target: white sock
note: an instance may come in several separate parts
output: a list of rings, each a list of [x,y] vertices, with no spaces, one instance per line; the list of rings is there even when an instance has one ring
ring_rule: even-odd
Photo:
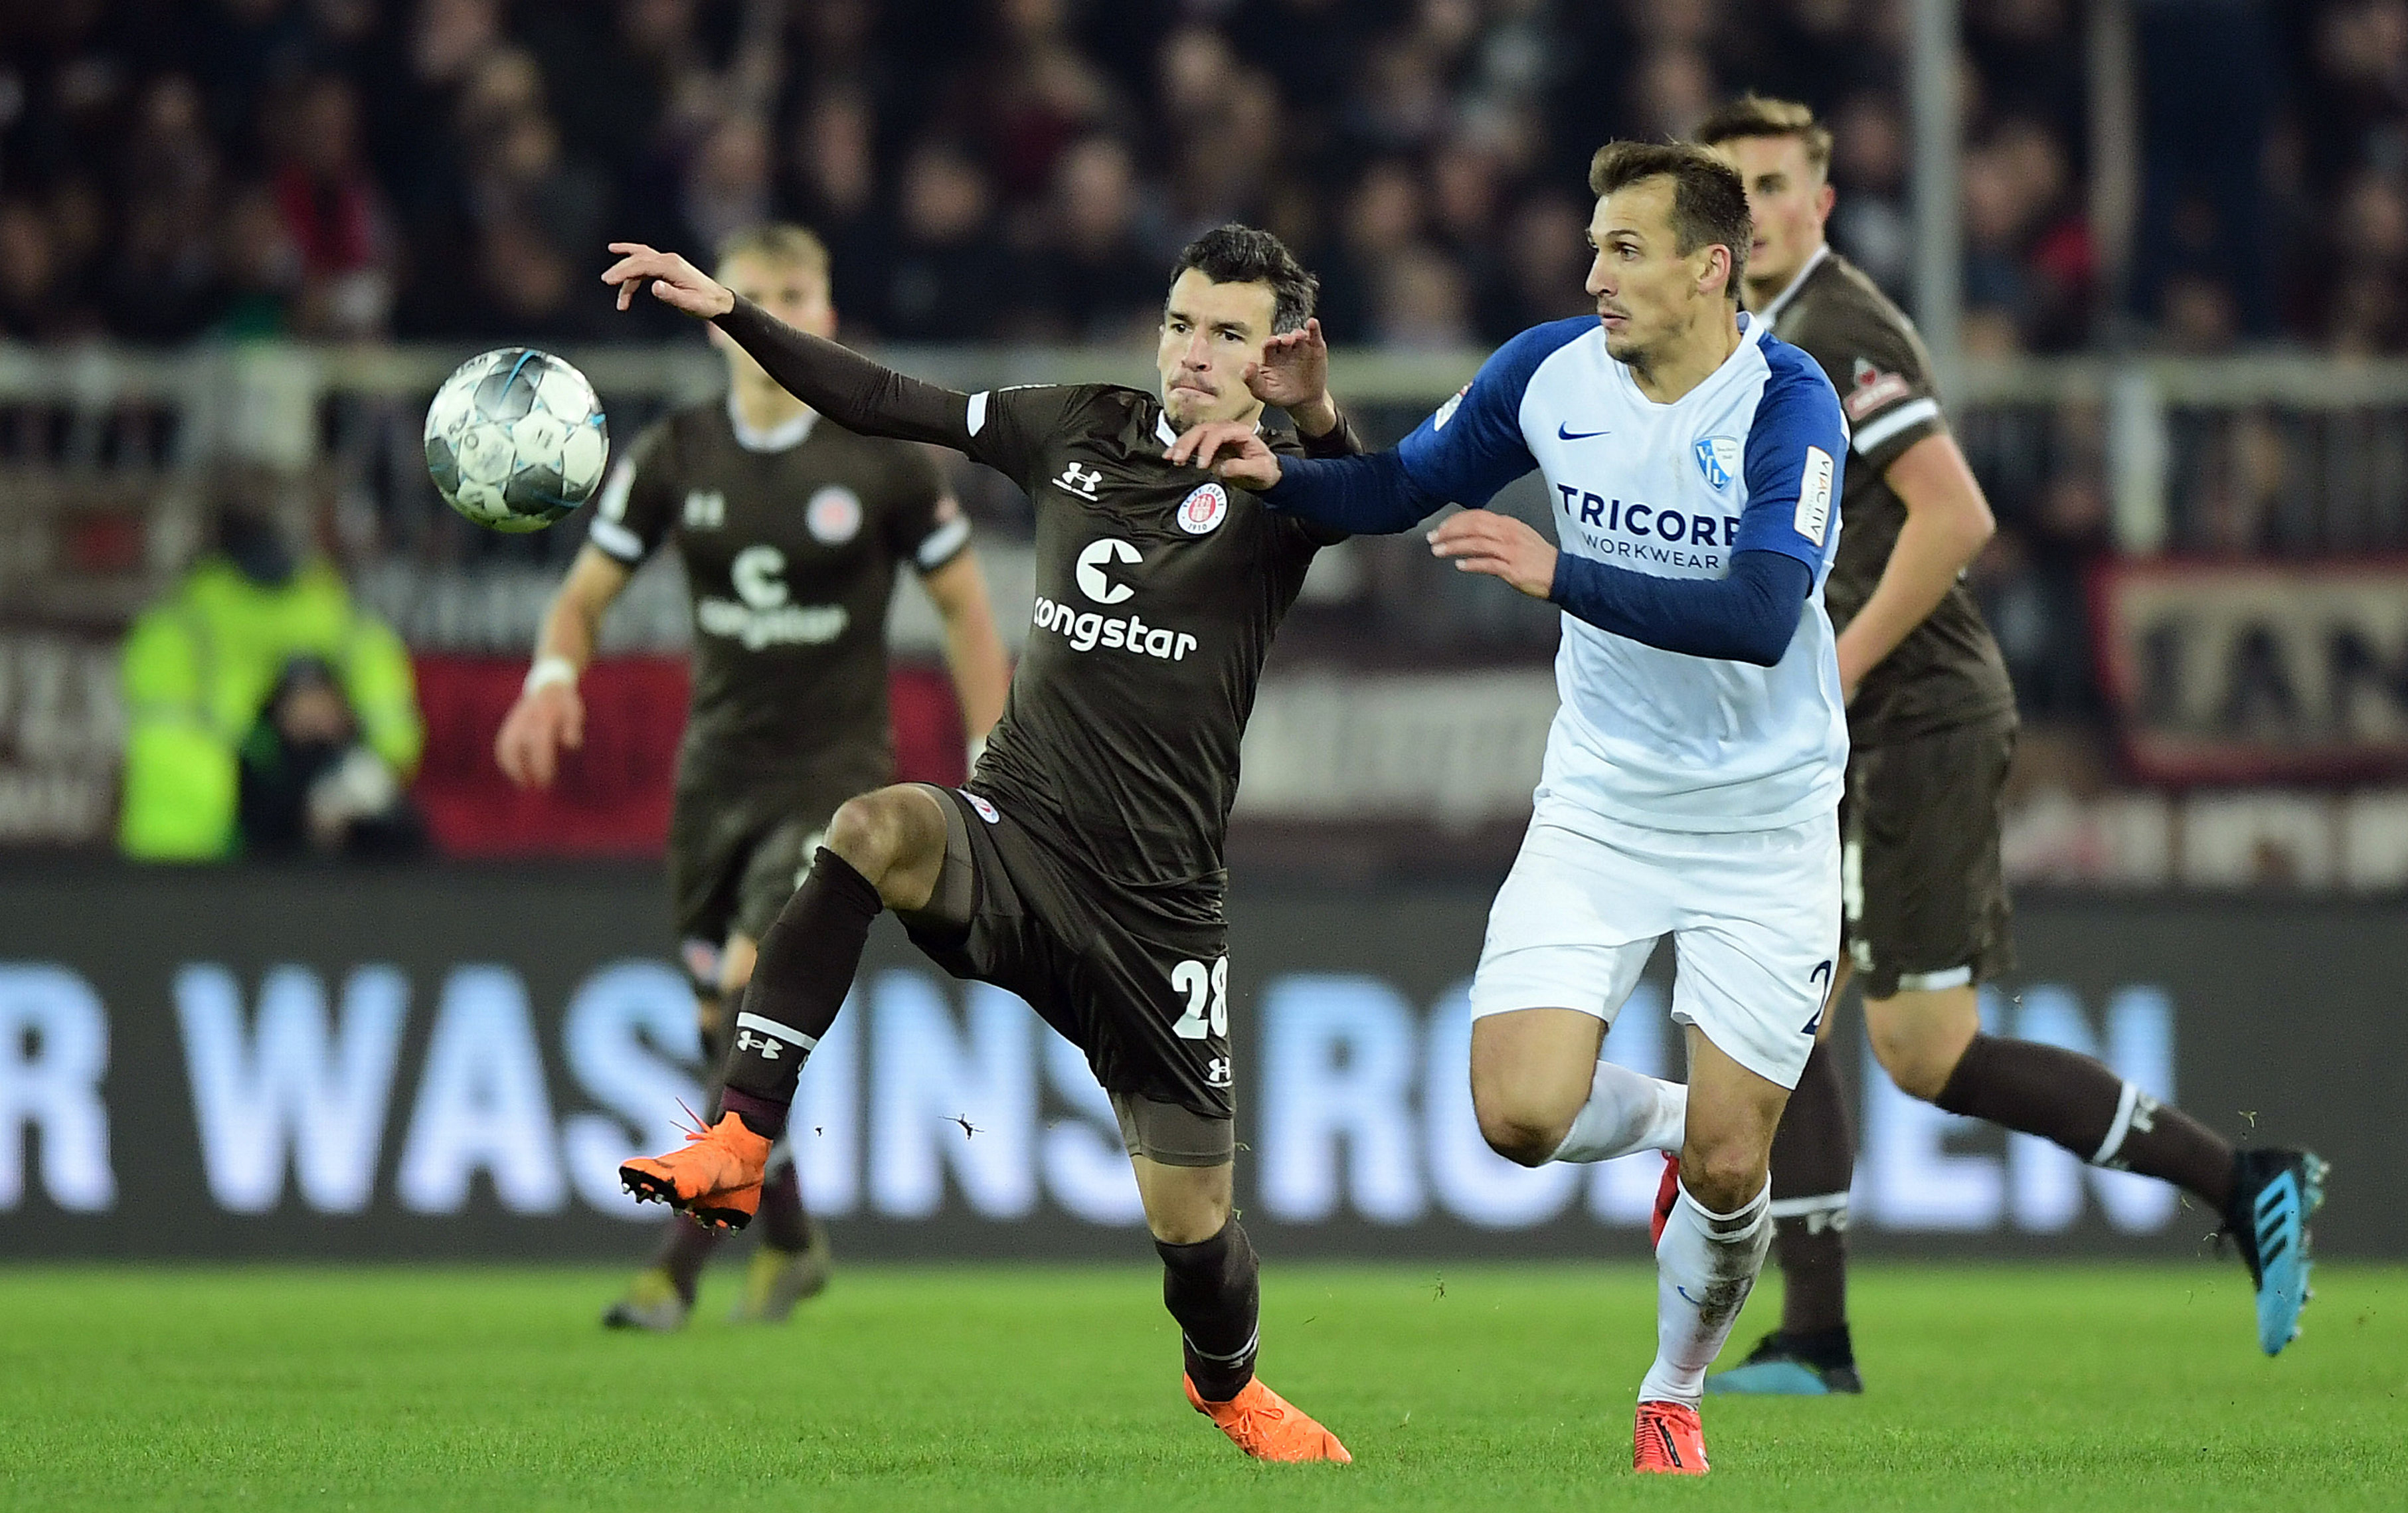
[[[1557,1161],[1587,1163],[1610,1160],[1641,1150],[1679,1151],[1684,1139],[1687,1088],[1600,1059],[1596,1066],[1591,1093],[1551,1159]]]
[[[1724,1345],[1763,1264],[1772,1235],[1768,1186],[1735,1213],[1725,1215],[1702,1209],[1683,1185],[1659,1245],[1658,1354],[1640,1387],[1639,1401],[1670,1401],[1696,1407],[1702,1399],[1706,1371]]]

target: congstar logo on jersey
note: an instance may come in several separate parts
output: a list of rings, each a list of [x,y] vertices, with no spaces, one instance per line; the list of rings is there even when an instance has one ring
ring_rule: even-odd
[[[738,552],[728,565],[730,584],[742,602],[713,597],[704,597],[695,603],[695,624],[703,633],[737,641],[752,652],[778,645],[824,644],[841,636],[849,626],[849,612],[843,605],[805,606],[791,604],[784,576],[787,562],[781,549],[758,543]]]
[[[1033,624],[1037,629],[1060,633],[1073,651],[1119,650],[1164,660],[1180,661],[1199,643],[1193,635],[1146,624],[1138,613],[1111,617],[1053,600],[1040,593],[1035,599]],[[1110,606],[1121,604],[1135,597],[1135,587],[1121,579],[1115,569],[1142,562],[1142,553],[1127,540],[1107,537],[1093,540],[1078,554],[1073,575],[1080,593],[1095,603]]]

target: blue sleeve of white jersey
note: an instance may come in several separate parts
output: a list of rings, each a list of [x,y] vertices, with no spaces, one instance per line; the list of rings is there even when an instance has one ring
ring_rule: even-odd
[[[1732,546],[1735,553],[1755,550],[1778,552],[1798,558],[1818,576],[1827,558],[1835,523],[1847,443],[1845,425],[1838,397],[1818,366],[1796,348],[1768,340],[1765,351],[1771,370],[1746,438],[1744,470],[1748,497]]]
[[[1706,658],[1771,666],[1780,663],[1796,631],[1803,606],[1813,585],[1814,567],[1785,554],[1746,549],[1736,554],[1727,577],[1712,580],[1662,578],[1566,553],[1559,554],[1549,598],[1567,612],[1600,628],[1663,650]]]
[[[1580,317],[1533,328],[1510,340],[1485,362],[1471,384],[1389,452],[1338,458],[1283,458],[1281,482],[1260,495],[1267,506],[1315,524],[1352,534],[1388,534],[1405,531],[1451,502],[1481,507],[1501,487],[1538,467],[1520,433],[1519,409],[1532,372],[1548,355],[1595,324]]]
[[[1521,432],[1520,410],[1533,373],[1548,356],[1597,325],[1593,318],[1582,317],[1550,323],[1523,332],[1492,353],[1468,388],[1409,435],[1398,447],[1408,475],[1423,493],[1470,507],[1484,506],[1500,488],[1538,468]]]
[[[1283,457],[1281,481],[1258,496],[1266,506],[1310,523],[1352,535],[1391,534],[1405,531],[1446,504],[1443,497],[1427,496],[1416,488],[1395,449],[1331,458]]]

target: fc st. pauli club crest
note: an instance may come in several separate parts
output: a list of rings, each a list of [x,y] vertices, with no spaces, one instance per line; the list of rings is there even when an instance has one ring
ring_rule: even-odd
[[[1742,449],[1738,439],[1727,436],[1711,436],[1696,439],[1693,450],[1702,475],[1710,486],[1718,492],[1727,489],[1736,476],[1741,464]]]
[[[1226,516],[1229,506],[1227,492],[1219,482],[1211,482],[1196,488],[1185,497],[1178,508],[1176,517],[1180,527],[1188,534],[1200,536],[1213,531]]]

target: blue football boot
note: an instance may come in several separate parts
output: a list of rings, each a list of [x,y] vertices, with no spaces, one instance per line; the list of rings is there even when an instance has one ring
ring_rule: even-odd
[[[1707,1392],[1755,1395],[1855,1395],[1864,1391],[1845,1327],[1807,1337],[1794,1337],[1776,1331],[1762,1337],[1742,1364],[1707,1377]]]
[[[2235,1242],[2255,1283],[2258,1343],[2269,1357],[2278,1354],[2300,1332],[2300,1316],[2310,1297],[2311,1233],[2306,1220],[2323,1203],[2329,1163],[2312,1152],[2282,1149],[2244,1149],[2236,1153],[2234,1191],[2221,1231]]]

